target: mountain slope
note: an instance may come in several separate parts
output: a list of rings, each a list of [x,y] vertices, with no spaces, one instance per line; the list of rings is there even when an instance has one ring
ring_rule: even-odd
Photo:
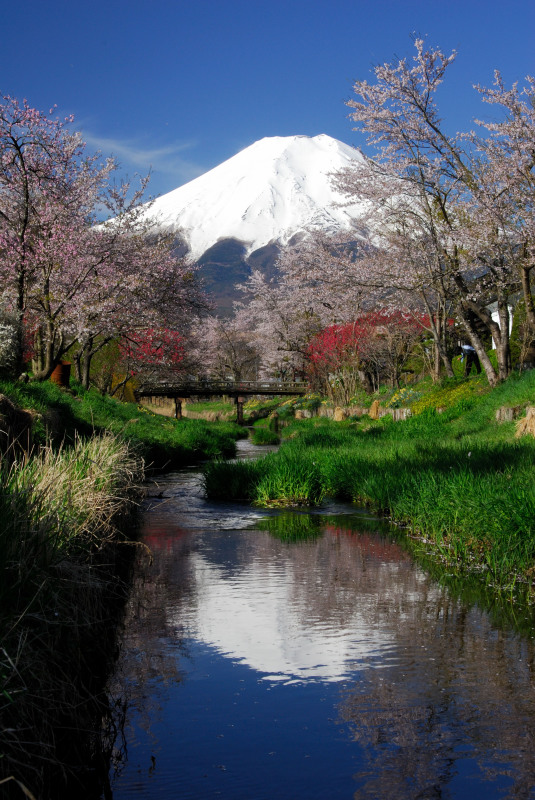
[[[363,156],[354,148],[323,134],[316,136],[267,137],[256,142],[202,176],[158,198],[148,210],[148,216],[154,217],[158,226],[172,229],[184,239],[193,258],[198,259],[217,243],[230,238],[243,244],[245,260],[253,252],[272,244],[286,245],[293,237],[309,228],[321,228],[329,231],[348,230],[356,227],[360,209],[358,205],[343,206],[344,199],[331,186],[330,174],[344,167],[363,161]]]

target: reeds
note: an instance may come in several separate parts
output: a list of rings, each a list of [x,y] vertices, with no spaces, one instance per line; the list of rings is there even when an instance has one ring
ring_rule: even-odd
[[[268,507],[283,506],[307,506],[320,504],[325,494],[324,488],[316,464],[309,459],[302,459],[298,454],[290,453],[274,459],[269,470],[264,472],[256,484],[254,502],[259,505]]]
[[[88,741],[95,743],[99,729],[99,681],[103,680],[113,647],[113,608],[124,587],[119,579],[117,542],[126,538],[121,531],[139,499],[142,464],[125,442],[109,434],[86,441],[78,439],[72,447],[55,452],[48,446],[28,461],[0,469],[0,567],[2,575],[0,586],[0,711],[2,722],[0,733],[0,778],[14,777],[3,789],[16,789],[20,782],[38,797],[48,779],[59,784],[77,762],[76,747],[86,750],[78,763],[88,762]]]
[[[324,493],[318,472],[312,463],[290,453],[288,457],[274,454],[260,460],[231,462],[219,461],[209,462],[203,466],[203,475],[205,491],[210,498],[220,500],[229,499],[246,500],[265,507],[316,505],[321,502]]]
[[[265,470],[269,468],[267,459],[255,461],[231,461],[217,460],[202,465],[202,473],[205,492],[211,498],[215,500],[225,500],[229,499],[241,501],[252,501],[256,495],[257,486]]]

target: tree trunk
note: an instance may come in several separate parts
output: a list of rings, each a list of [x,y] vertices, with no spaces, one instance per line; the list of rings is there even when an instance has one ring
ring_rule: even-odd
[[[498,373],[495,379],[499,382],[504,380],[509,376],[511,362],[509,346],[509,313],[507,303],[505,299],[498,297],[498,310],[500,323],[495,322],[486,308],[482,308],[473,301],[466,301],[466,305],[470,312],[483,323],[491,335],[495,348],[496,355],[498,363]],[[479,353],[476,348],[482,364],[483,362]],[[496,374],[494,367],[493,369],[494,376]],[[475,330],[473,324],[471,329]],[[478,339],[483,347],[479,337],[478,335]]]
[[[79,357],[80,363],[80,375],[79,379],[82,385],[86,390],[89,389],[90,381],[90,371],[92,356],[94,355],[93,348],[93,336],[89,336],[81,345]]]
[[[499,381],[498,376],[487,354],[484,346],[470,316],[461,304],[458,312],[469,339],[476,352],[487,377],[490,386],[495,387]]]
[[[506,301],[498,300],[498,311],[500,323],[500,338],[496,345],[496,351],[498,360],[499,372],[499,381],[505,380],[509,375],[511,371],[511,364],[510,341],[509,331],[510,319],[509,309]]]
[[[431,375],[433,383],[437,383],[440,377],[441,355],[435,341],[433,344],[433,355],[431,371]]]
[[[48,379],[66,351],[65,343],[63,334],[56,335],[56,332],[52,323],[47,322],[45,333],[40,327],[36,334],[36,354],[34,374],[31,380],[38,381],[43,381]]]
[[[74,358],[75,371],[75,375],[77,382],[81,384],[82,380],[81,362],[82,352],[80,349],[75,355]]]
[[[523,266],[521,269],[521,277],[523,297],[526,313],[526,317],[533,339],[535,339],[535,306],[531,288],[531,271],[534,266]]]
[[[439,307],[437,311],[432,312],[426,293],[422,291],[421,295],[428,313],[430,324],[429,328],[433,339],[435,352],[434,357],[434,365],[432,369],[432,378],[434,382],[438,381],[440,377],[440,361],[442,361],[447,377],[454,377],[454,375],[451,359],[447,351],[445,336],[446,316],[446,311],[443,300],[439,300]]]
[[[90,383],[90,370],[91,364],[92,354],[89,349],[85,354],[85,356],[82,364],[82,368],[81,383],[85,390],[89,389]]]
[[[451,355],[448,351],[447,340],[447,331],[448,319],[447,310],[444,301],[442,301],[440,309],[438,313],[440,314],[440,348],[439,353],[445,368],[447,377],[454,377]]]

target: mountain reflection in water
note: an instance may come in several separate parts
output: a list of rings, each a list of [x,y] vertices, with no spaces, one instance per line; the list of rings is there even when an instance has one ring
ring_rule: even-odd
[[[387,533],[359,531],[359,515],[326,516],[301,514],[291,538],[281,534],[291,527],[289,516],[278,528],[257,509],[204,502],[197,475],[167,476],[161,485],[168,500],[156,503],[146,514],[145,540],[153,552],[153,564],[142,558],[132,597],[115,694],[128,697],[126,736],[128,758],[121,764],[113,783],[114,800],[141,798],[308,798],[522,798],[535,797],[534,735],[535,731],[534,640],[496,626],[482,608],[466,605],[428,576]]]

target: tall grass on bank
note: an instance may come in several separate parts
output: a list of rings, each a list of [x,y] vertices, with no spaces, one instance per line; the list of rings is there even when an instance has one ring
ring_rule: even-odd
[[[143,466],[124,440],[109,434],[87,441],[77,440],[73,447],[56,452],[47,447],[26,462],[0,468],[0,570],[2,578],[0,582],[0,778],[15,778],[2,789],[17,788],[17,780],[37,796],[43,796],[47,783],[55,787],[56,796],[67,774],[74,773],[97,756],[102,710],[99,699],[114,638],[114,604],[125,587],[119,579],[121,558],[119,540],[127,541],[122,531],[133,524],[131,515],[139,500]],[[80,773],[80,783],[90,779],[91,770]]]
[[[498,406],[533,397],[535,375],[518,378],[481,397],[462,398],[442,413],[428,409],[404,422],[394,422],[389,416],[375,422],[364,417],[359,421],[337,423],[323,419],[302,420],[283,430],[287,437],[278,453],[270,455],[252,467],[255,472],[239,483],[239,496],[261,505],[296,505],[302,503],[318,504],[327,496],[361,503],[405,526],[442,560],[452,565],[484,574],[491,584],[510,586],[519,580],[531,582],[535,575],[535,442],[531,436],[515,440],[513,423],[496,424],[494,414]],[[209,466],[205,479],[208,496],[221,479],[217,471],[223,468],[217,463]],[[235,465],[227,465],[224,479],[227,487],[233,486]]]
[[[203,480],[206,493],[210,498],[220,500],[231,499],[251,501],[258,505],[272,507],[288,505],[297,506],[315,505],[321,502],[324,493],[316,467],[310,460],[302,461],[291,453],[282,455],[274,454],[257,461],[228,462],[222,461],[209,462],[203,466]]]

